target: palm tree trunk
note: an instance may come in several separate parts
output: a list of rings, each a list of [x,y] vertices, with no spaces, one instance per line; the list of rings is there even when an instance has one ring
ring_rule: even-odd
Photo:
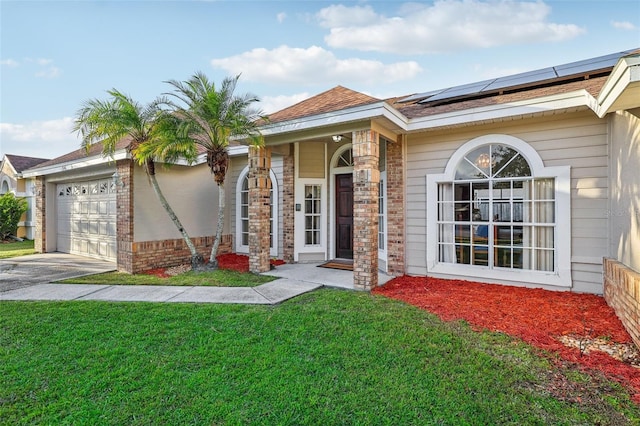
[[[196,270],[199,266],[203,264],[203,257],[197,253],[197,250],[179,219],[165,198],[159,186],[155,173],[154,166],[152,161],[148,161],[145,169],[150,180],[153,189],[161,204],[174,224],[181,234],[185,243],[189,249],[191,254],[191,266],[192,270]]]
[[[221,241],[224,223],[225,203],[226,205],[225,194],[224,181],[218,185],[218,203],[219,205],[217,226],[215,238],[210,257],[209,264],[214,269],[218,267],[217,257],[216,259],[218,249]]]

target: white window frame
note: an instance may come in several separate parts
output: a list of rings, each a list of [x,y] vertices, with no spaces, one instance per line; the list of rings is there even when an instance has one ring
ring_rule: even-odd
[[[426,252],[427,271],[431,274],[448,275],[470,279],[476,278],[485,281],[506,282],[565,287],[571,287],[571,221],[570,166],[545,167],[539,154],[526,142],[512,136],[500,134],[490,134],[470,140],[458,149],[452,156],[442,174],[427,174],[426,179],[426,209],[427,213],[426,224],[427,231]],[[524,270],[508,270],[484,268],[480,266],[438,262],[437,196],[439,184],[454,182],[456,168],[465,155],[477,148],[491,144],[502,144],[516,149],[529,163],[533,178],[555,178],[555,214],[556,222],[554,247],[557,254],[557,271],[551,272]]]
[[[241,253],[249,253],[249,245],[242,245],[242,228],[241,199],[242,187],[243,181],[247,178],[249,171],[249,166],[245,166],[245,167],[240,174],[237,182],[236,183],[236,252]],[[278,203],[279,197],[278,184],[275,173],[271,170],[269,171],[272,188],[272,214],[271,218],[272,224],[272,247],[270,247],[270,256],[278,257],[278,252],[279,237],[278,228],[278,221],[279,217],[278,208]]]

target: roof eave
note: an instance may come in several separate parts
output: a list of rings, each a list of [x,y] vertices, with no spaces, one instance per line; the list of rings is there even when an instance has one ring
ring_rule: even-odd
[[[597,102],[586,90],[582,89],[577,91],[561,94],[541,97],[520,101],[469,109],[411,119],[406,128],[407,132],[414,132],[425,130],[463,126],[474,124],[505,121],[520,117],[529,117],[553,114],[564,110],[587,109],[596,110]]]
[[[126,159],[130,158],[130,155],[125,148],[115,152],[113,156],[105,157],[101,155],[97,155],[76,160],[73,160],[62,163],[41,167],[37,167],[26,170],[22,173],[23,178],[29,178],[67,172],[93,166],[112,163],[118,160]]]
[[[308,116],[296,119],[265,125],[260,128],[262,135],[266,137],[316,129],[322,127],[333,126],[347,123],[384,117],[402,129],[406,126],[407,119],[397,110],[384,101],[373,103],[332,112]]]
[[[597,113],[600,118],[611,112],[621,109],[633,108],[640,107],[640,55],[636,55],[628,57],[621,58],[614,68],[604,85],[597,99],[598,107]]]

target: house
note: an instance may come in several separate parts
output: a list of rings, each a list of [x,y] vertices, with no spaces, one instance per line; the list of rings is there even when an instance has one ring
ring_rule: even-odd
[[[8,154],[5,154],[0,163],[0,195],[8,192],[12,192],[18,197],[26,199],[28,204],[28,209],[23,216],[18,224],[17,237],[30,239],[34,239],[34,234],[35,222],[33,218],[34,197],[32,183],[30,180],[25,180],[21,179],[21,173],[25,170],[49,160],[38,158]]]
[[[354,259],[354,286],[365,290],[376,286],[378,270],[394,275],[424,275],[603,294],[603,257],[640,272],[640,51],[634,50],[455,87],[382,100],[339,86],[271,115],[261,129],[266,141],[263,148],[232,146],[228,178],[223,250],[249,253],[252,272],[268,271],[271,256],[290,262],[320,262],[335,258]],[[37,197],[37,224],[36,247],[38,251],[63,251],[113,260],[120,270],[132,272],[184,262],[188,255],[179,235],[150,191],[143,169],[131,162],[126,141],[122,141],[112,158],[103,158],[97,145],[88,154],[80,150],[38,165],[22,174],[35,182]],[[158,166],[158,180],[172,206],[203,255],[210,248],[217,218],[217,190],[202,155],[194,165],[176,164],[166,170]]]

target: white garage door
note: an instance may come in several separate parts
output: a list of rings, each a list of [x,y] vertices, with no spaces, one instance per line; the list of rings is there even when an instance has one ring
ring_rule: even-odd
[[[57,184],[57,251],[116,261],[116,188],[111,179]]]

